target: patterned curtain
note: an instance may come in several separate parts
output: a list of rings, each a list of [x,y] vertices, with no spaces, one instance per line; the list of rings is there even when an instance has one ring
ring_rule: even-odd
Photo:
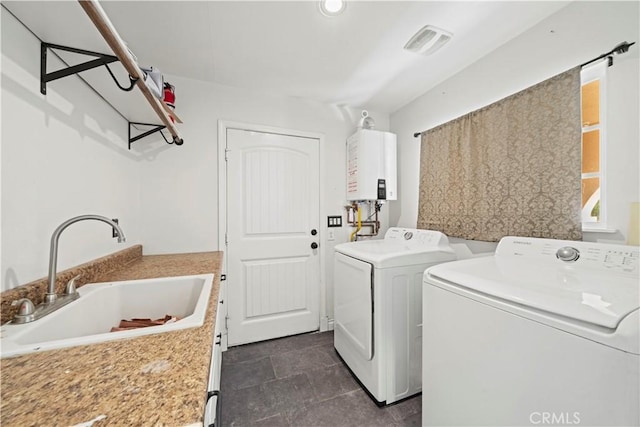
[[[422,133],[420,168],[420,186],[418,227],[440,231],[448,235],[476,240],[497,241],[502,237],[508,235],[577,240],[582,239],[581,222],[581,130],[580,105],[580,68],[575,68],[479,110]]]

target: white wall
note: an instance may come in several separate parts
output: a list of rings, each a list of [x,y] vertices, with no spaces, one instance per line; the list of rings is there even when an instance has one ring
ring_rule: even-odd
[[[420,139],[413,137],[413,133],[426,130],[496,101],[580,64],[610,50],[621,41],[639,41],[639,2],[574,2],[462,71],[442,83],[391,115],[391,131],[398,133],[399,183],[399,203],[391,206],[390,223],[414,228],[417,222]],[[585,235],[585,239],[624,240],[629,220],[629,201],[638,200],[638,168],[638,44],[618,60],[611,70],[611,112],[610,125],[609,142],[608,165],[610,185],[615,185],[615,190],[609,190],[610,227],[621,231],[613,235]],[[621,161],[626,167],[615,166],[614,161]]]
[[[640,61],[638,53],[639,49],[635,49],[632,56],[628,53],[616,59],[614,65],[607,70],[607,82],[606,161],[607,227],[618,230],[615,234],[585,233],[585,240],[596,241],[627,241],[628,235],[631,203],[640,201],[640,79]],[[640,36],[632,40],[640,41]]]
[[[179,147],[168,146],[163,142],[140,142],[163,150],[151,161],[143,164],[141,180],[141,198],[144,250],[146,254],[224,250],[218,247],[218,143],[217,138],[218,120],[241,122],[324,134],[324,145],[321,149],[321,165],[325,179],[321,199],[320,226],[322,254],[325,260],[325,279],[327,287],[328,315],[332,317],[333,245],[348,240],[348,227],[336,229],[336,241],[326,241],[326,215],[345,215],[346,194],[345,148],[346,138],[354,132],[360,117],[361,110],[348,109],[299,99],[276,96],[172,76],[165,76],[176,88],[176,110],[185,123],[179,126],[185,144]],[[388,130],[388,115],[369,111],[376,122],[376,129]],[[388,207],[391,202],[383,208],[383,224],[387,224]],[[145,150],[142,144],[138,149]]]
[[[118,218],[127,236],[127,243],[119,246],[111,236],[111,230],[107,224],[89,221],[72,225],[61,235],[58,271],[82,263],[140,242],[140,218],[139,187],[140,163],[138,158],[127,150],[127,123],[74,75],[48,84],[47,96],[40,95],[40,42],[7,12],[0,8],[2,40],[1,123],[1,220],[1,273],[2,291],[47,276],[50,237],[55,228],[66,219],[82,214],[92,213]],[[50,71],[62,66],[50,56]]]

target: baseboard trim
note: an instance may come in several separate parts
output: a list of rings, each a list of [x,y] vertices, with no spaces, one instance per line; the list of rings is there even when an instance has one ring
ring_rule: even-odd
[[[322,332],[334,330],[334,321],[333,319],[329,319],[328,316],[325,316],[321,318],[320,325],[320,332]]]

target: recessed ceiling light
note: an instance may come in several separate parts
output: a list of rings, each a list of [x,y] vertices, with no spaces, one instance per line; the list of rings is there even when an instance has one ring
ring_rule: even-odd
[[[320,12],[324,15],[330,17],[335,16],[340,14],[345,11],[346,5],[346,0],[319,0],[319,6]]]

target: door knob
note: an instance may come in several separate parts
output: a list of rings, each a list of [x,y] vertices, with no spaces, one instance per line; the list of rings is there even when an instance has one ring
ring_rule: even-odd
[[[318,244],[316,242],[312,242],[311,244],[311,248],[313,249],[317,249],[318,248]]]
[[[311,231],[311,235],[315,236],[317,234],[317,230],[316,229],[312,229]]]

